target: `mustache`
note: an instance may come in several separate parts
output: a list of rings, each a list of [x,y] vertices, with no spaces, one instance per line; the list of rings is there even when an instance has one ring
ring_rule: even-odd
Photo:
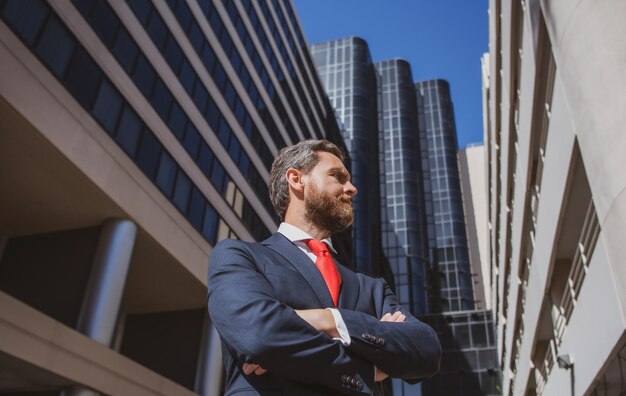
[[[353,199],[350,195],[346,194],[343,194],[337,197],[338,199],[339,200],[344,203],[348,203],[352,204],[353,200]]]

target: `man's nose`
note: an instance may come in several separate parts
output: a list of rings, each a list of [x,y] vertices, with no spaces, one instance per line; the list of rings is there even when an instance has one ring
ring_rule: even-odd
[[[345,193],[351,196],[352,197],[356,195],[358,191],[356,187],[349,181],[345,184],[344,189]]]

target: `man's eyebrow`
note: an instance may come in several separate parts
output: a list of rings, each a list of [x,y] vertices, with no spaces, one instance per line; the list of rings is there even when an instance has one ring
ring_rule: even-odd
[[[332,173],[336,172],[341,174],[342,176],[347,177],[349,178],[350,176],[349,172],[344,168],[334,167],[332,168],[330,168],[328,172],[331,173]]]

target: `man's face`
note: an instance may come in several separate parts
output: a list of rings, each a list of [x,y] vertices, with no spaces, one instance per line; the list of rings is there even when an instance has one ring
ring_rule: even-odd
[[[332,234],[342,231],[351,225],[353,220],[352,199],[357,191],[350,181],[350,175],[341,160],[333,154],[325,152],[318,152],[319,161],[309,174],[305,176],[306,183],[305,194],[305,219],[320,228],[328,231]]]

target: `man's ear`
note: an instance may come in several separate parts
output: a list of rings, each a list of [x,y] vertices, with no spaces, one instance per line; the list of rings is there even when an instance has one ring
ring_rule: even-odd
[[[304,184],[302,178],[302,173],[298,170],[293,168],[289,168],[286,173],[286,177],[288,182],[291,189],[297,192],[302,192],[304,189]]]

